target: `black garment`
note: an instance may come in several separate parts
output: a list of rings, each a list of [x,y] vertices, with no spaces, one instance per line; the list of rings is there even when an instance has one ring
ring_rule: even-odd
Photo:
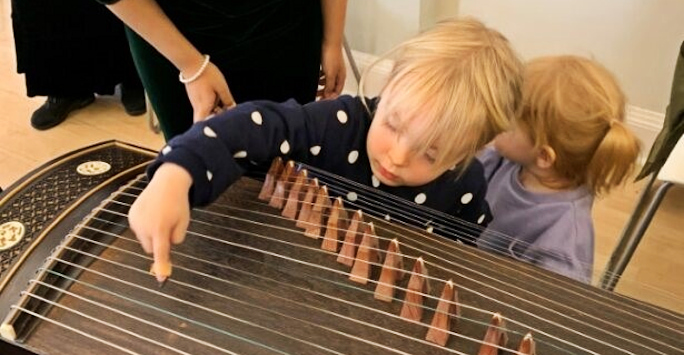
[[[140,85],[127,43],[123,26],[119,20],[105,8],[91,0],[70,0],[66,1],[44,0],[12,0],[12,17],[17,59],[17,71],[25,75],[28,96],[44,96],[77,97],[95,93],[104,94],[112,94],[116,84],[123,82]]]
[[[323,26],[320,0],[157,0],[158,4],[181,32],[200,52],[210,55],[212,61],[225,76],[232,94],[236,102],[264,99],[281,102],[293,98],[302,104],[315,100],[319,74]],[[178,81],[178,71],[172,64],[135,33],[129,31],[129,39],[137,68],[166,138],[171,138],[186,131],[192,124],[192,109],[183,84]],[[99,0],[104,3],[113,3],[117,0]]]
[[[254,171],[258,165],[267,165],[277,156],[306,163],[325,171],[341,176],[366,186],[339,182],[319,171],[313,173],[337,195],[343,196],[347,205],[356,205],[381,217],[404,220],[436,232],[448,226],[450,230],[440,234],[452,236],[457,235],[470,242],[492,218],[485,198],[487,186],[482,165],[476,158],[462,174],[457,170],[449,170],[433,181],[421,186],[410,187],[406,186],[392,187],[381,184],[373,175],[366,151],[366,141],[372,118],[359,98],[342,95],[339,99],[318,101],[302,106],[293,101],[282,103],[259,101],[244,103],[213,118],[195,125],[186,133],[171,140],[148,170],[151,176],[162,163],[172,162],[183,167],[192,175],[193,183],[190,199],[193,205],[207,204],[215,199],[231,184],[247,171]],[[440,213],[422,214],[418,211],[426,207],[470,223],[453,222],[451,218],[436,218]],[[374,112],[376,100],[370,100],[370,112]],[[369,190],[378,190],[385,195],[378,197]]]
[[[639,180],[647,176],[652,173],[657,173],[665,163],[673,149],[684,134],[684,42],[682,42],[676,63],[669,104],[666,111],[663,127],[652,146],[645,164],[635,180]]]

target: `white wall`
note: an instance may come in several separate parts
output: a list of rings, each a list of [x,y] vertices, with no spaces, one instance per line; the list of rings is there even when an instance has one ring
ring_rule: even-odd
[[[376,55],[382,55],[400,42],[413,36],[419,32],[420,26],[420,0],[350,0],[348,4],[348,11],[345,30],[347,39],[353,49]]]
[[[498,29],[508,37],[524,58],[530,58],[541,55],[569,53],[592,57],[603,63],[618,77],[632,105],[642,109],[663,113],[668,102],[674,68],[680,45],[684,39],[684,1],[679,0],[466,0],[460,0],[460,14],[478,17],[490,26]]]
[[[346,34],[352,49],[371,54],[381,55],[403,40],[411,37],[437,20],[459,14],[475,16],[506,35],[525,59],[541,55],[569,53],[593,57],[613,71],[620,81],[633,106],[662,114],[667,104],[675,62],[680,44],[684,41],[684,0],[438,0],[350,0],[349,4]]]
[[[371,59],[366,54],[381,55],[401,41],[410,37],[441,19],[458,15],[470,15],[478,18],[507,36],[525,60],[537,56],[569,53],[591,57],[600,61],[616,75],[629,99],[627,122],[648,149],[661,128],[665,110],[668,103],[674,68],[681,43],[684,39],[684,0],[350,0],[345,33],[352,48],[360,53],[362,67]],[[384,75],[387,68],[381,67],[377,77]]]
[[[404,40],[412,37],[424,29],[429,28],[438,20],[457,16],[459,0],[350,0],[348,4],[348,10],[345,33],[350,44],[353,49],[378,56],[386,53],[397,44]]]

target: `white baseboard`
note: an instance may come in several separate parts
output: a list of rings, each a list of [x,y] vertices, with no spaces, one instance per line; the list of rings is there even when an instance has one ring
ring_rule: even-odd
[[[640,160],[641,164],[646,157],[651,147],[663,125],[665,114],[644,109],[636,106],[628,105],[626,112],[626,124],[635,134],[640,140],[642,144],[642,152]]]
[[[656,112],[630,105],[628,105],[626,112],[626,123],[640,140],[642,144],[642,160],[646,156],[657,135],[661,130],[664,120],[664,113]],[[393,62],[390,60],[384,60],[376,64],[367,74],[365,95],[370,97],[375,96],[379,93],[386,79],[391,73]],[[366,69],[379,58],[377,56],[363,52],[353,50],[353,56],[359,71],[363,74]],[[347,79],[344,92],[353,95],[358,94],[358,87],[350,67],[348,66],[347,74]]]

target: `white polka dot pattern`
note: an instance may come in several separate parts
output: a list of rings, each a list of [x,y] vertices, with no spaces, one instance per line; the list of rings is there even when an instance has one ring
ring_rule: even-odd
[[[257,111],[255,111],[251,114],[251,118],[254,123],[258,125],[262,125],[263,121],[262,115]]]
[[[378,178],[374,175],[373,174],[371,178],[372,186],[376,188],[380,186],[380,182]]]
[[[483,223],[485,218],[485,214],[483,214],[478,218],[477,222],[478,224],[482,224]]]
[[[388,214],[386,214],[384,218],[385,218],[386,221],[391,221],[391,216]]]
[[[209,171],[206,172],[206,173],[208,181],[211,181],[213,177],[213,174]]]
[[[421,193],[417,195],[414,200],[417,204],[423,204],[427,199],[427,197],[425,193]]]
[[[317,156],[320,152],[322,147],[317,145],[310,148],[310,151],[312,155]]]
[[[357,200],[358,198],[358,197],[357,193],[353,192],[349,192],[347,195],[347,199],[352,202]]]
[[[348,119],[347,113],[339,109],[336,116],[340,123],[345,124],[347,123]]]
[[[247,152],[245,151],[238,151],[232,156],[235,158],[246,158],[247,156]]]
[[[471,193],[467,193],[463,195],[460,200],[463,205],[467,204],[471,202],[473,198],[473,194]]]
[[[288,154],[290,150],[290,146],[288,141],[286,140],[284,140],[280,147],[280,150],[282,154]]]
[[[348,156],[348,161],[350,164],[354,164],[358,159],[359,155],[359,152],[356,150],[352,151],[351,151]]]
[[[172,147],[170,146],[165,146],[161,151],[163,155],[166,155],[172,151]]]
[[[216,138],[217,136],[216,132],[209,127],[210,126],[205,126],[203,130],[203,133],[208,137],[212,138]]]
[[[434,227],[432,226],[428,226],[426,229],[427,232],[429,233],[433,233],[434,229]]]

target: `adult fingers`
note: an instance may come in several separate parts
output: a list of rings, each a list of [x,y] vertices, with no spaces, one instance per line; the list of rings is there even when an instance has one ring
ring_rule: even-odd
[[[337,75],[337,73],[326,73],[325,82],[325,86],[324,91],[323,98],[329,98],[334,94],[334,90],[336,85]]]
[[[195,108],[194,107],[193,116],[193,122],[199,122],[203,120],[212,113],[214,108],[212,104],[204,104],[200,106]]]
[[[341,94],[344,87],[345,82],[346,78],[346,67],[345,69],[344,65],[338,73],[335,87],[334,89],[335,95],[339,95]]]
[[[218,98],[221,104],[220,106],[224,108],[231,108],[235,106],[236,104],[232,95],[228,87],[226,85],[226,87],[222,89],[217,91]]]

